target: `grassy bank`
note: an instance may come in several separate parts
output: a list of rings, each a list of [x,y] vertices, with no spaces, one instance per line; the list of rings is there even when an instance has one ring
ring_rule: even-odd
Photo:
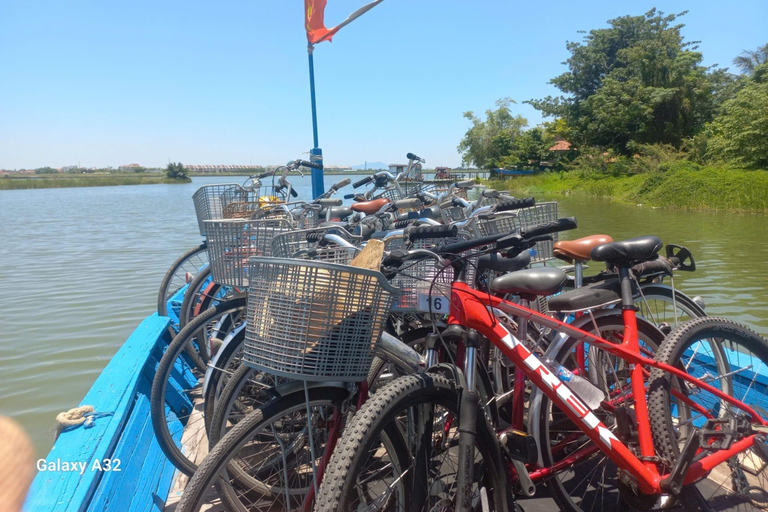
[[[641,174],[625,176],[613,176],[609,174],[600,174],[578,169],[567,172],[548,172],[532,176],[524,176],[498,181],[492,180],[487,183],[494,188],[513,191],[518,195],[545,195],[579,193],[591,196],[609,197],[618,202],[655,207],[670,207],[682,209],[757,212],[768,212],[768,171],[750,171],[713,167],[704,167],[688,164],[682,164],[665,173]]]
[[[187,183],[186,181],[172,180],[159,175],[151,176],[124,176],[120,175],[114,176],[107,175],[103,176],[65,176],[20,178],[22,177],[6,177],[0,178],[0,190],[31,189],[85,187],[132,185],[157,184],[168,184]]]

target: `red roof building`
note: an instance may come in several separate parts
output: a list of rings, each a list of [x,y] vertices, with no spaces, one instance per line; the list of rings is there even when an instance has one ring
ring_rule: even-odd
[[[554,152],[567,152],[573,149],[571,143],[563,139],[556,139],[556,143],[551,147],[550,146],[549,151]]]

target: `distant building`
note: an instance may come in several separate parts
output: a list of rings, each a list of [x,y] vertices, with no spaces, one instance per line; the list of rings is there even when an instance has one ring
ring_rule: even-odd
[[[142,167],[141,165],[136,163],[131,163],[133,164],[122,165],[118,168],[121,170],[135,170]]]
[[[570,151],[573,149],[572,144],[564,139],[557,137],[554,145],[549,148],[549,152],[561,153],[565,153]]]

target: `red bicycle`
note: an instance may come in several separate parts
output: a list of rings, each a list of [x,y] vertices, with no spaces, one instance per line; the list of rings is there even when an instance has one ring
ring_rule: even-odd
[[[465,282],[467,258],[454,255],[489,244],[516,255],[552,232],[575,228],[575,219],[563,219],[515,235],[498,235],[444,246],[437,251],[417,250],[391,253],[385,264],[395,268],[406,261],[428,258],[448,262],[454,269],[449,319],[453,335],[461,338],[465,347],[463,371],[455,364],[437,364],[424,374],[404,376],[378,392],[353,418],[335,449],[320,490],[316,510],[511,510],[515,501],[511,491],[519,484],[584,466],[579,479],[596,459],[608,458],[616,468],[614,492],[607,496],[600,488],[580,498],[598,511],[614,506],[642,510],[671,506],[673,502],[695,510],[765,508],[768,504],[766,489],[768,411],[768,342],[744,326],[719,318],[701,318],[679,325],[666,337],[654,357],[639,341],[629,270],[636,263],[655,259],[662,245],[657,237],[644,237],[601,245],[592,252],[592,260],[607,262],[619,270],[624,337],[619,342],[605,339],[529,309],[472,288]],[[558,434],[543,439],[514,430],[496,432],[486,419],[477,390],[477,351],[484,338],[499,349],[550,401],[545,420],[550,426],[568,424]],[[519,317],[566,334],[587,347],[587,365],[605,378],[600,388],[556,361],[543,361],[520,340],[503,317]],[[559,456],[549,468],[536,467],[542,443]],[[585,381],[603,394],[592,409],[585,402]],[[492,285],[495,292],[505,293],[503,278]],[[728,485],[712,483],[715,469]]]

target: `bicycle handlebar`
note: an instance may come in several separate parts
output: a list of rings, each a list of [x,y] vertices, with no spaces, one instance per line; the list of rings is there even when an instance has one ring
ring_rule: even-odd
[[[521,230],[520,235],[523,238],[529,238],[556,233],[562,231],[576,229],[578,225],[575,217],[570,217],[566,218],[562,218],[552,222],[540,224],[528,229]]]
[[[353,188],[358,188],[371,182],[375,179],[373,174],[358,181],[353,184]]]
[[[318,169],[322,170],[323,169],[323,165],[318,163],[299,159],[292,162],[298,167],[301,166],[310,168],[314,169]]]
[[[495,209],[496,212],[500,212],[513,210],[531,207],[535,205],[535,197],[529,197],[527,198],[516,199],[501,201],[500,200]]]
[[[335,192],[336,191],[344,187],[345,187],[351,183],[351,178],[346,178],[331,186],[331,190],[332,188]]]
[[[410,241],[413,241],[421,239],[434,238],[449,238],[456,237],[458,233],[458,229],[456,226],[442,225],[436,226],[422,226],[414,227],[408,230],[408,236]]]

